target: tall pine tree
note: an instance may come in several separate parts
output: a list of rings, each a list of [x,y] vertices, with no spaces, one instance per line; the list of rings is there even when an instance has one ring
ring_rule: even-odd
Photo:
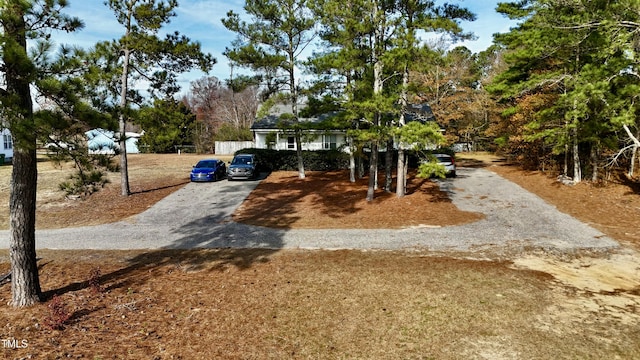
[[[79,19],[67,16],[62,12],[67,2],[63,0],[29,1],[9,0],[0,3],[0,70],[4,75],[4,82],[0,87],[0,118],[2,125],[10,130],[14,141],[14,150],[10,200],[10,251],[12,286],[12,306],[29,306],[40,300],[41,294],[36,255],[35,221],[37,178],[36,139],[40,136],[46,137],[42,130],[55,124],[59,127],[64,124],[93,116],[90,106],[82,101],[84,94],[84,83],[77,78],[85,69],[83,63],[77,59],[75,50],[64,48],[55,56],[51,56],[52,45],[48,39],[53,31],[74,32],[84,25]],[[34,112],[33,91],[55,106]],[[32,51],[27,51],[28,41]]]
[[[267,89],[266,98],[278,95],[291,105],[291,112],[285,116],[292,121],[298,162],[299,178],[305,178],[305,173],[302,152],[302,130],[298,123],[299,113],[299,84],[296,73],[298,65],[302,63],[301,54],[309,46],[315,35],[315,23],[307,5],[307,0],[247,0],[244,9],[251,16],[254,22],[248,23],[240,19],[240,15],[231,11],[222,21],[225,27],[237,34],[238,38],[233,43],[232,48],[226,50],[226,55],[237,65],[248,67],[262,75],[262,80]]]
[[[157,34],[176,16],[175,9],[178,5],[177,0],[109,0],[104,3],[110,8],[123,30],[123,36],[112,41],[98,43],[95,48],[91,60],[101,67],[101,71],[94,74],[90,79],[99,90],[98,97],[108,104],[114,104],[113,109],[119,121],[119,135],[121,186],[121,194],[127,197],[130,193],[127,159],[126,138],[127,124],[133,115],[133,108],[145,102],[145,94],[140,93],[133,85],[140,79],[150,83],[148,90],[150,96],[154,98],[166,98],[175,95],[179,90],[176,79],[179,74],[195,68],[208,72],[216,61],[211,55],[202,53],[200,44],[177,32],[170,33],[161,38]]]

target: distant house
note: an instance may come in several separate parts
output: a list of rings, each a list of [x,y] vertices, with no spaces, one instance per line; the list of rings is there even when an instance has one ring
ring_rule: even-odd
[[[255,121],[251,128],[254,135],[255,148],[270,148],[278,150],[296,150],[296,146],[293,131],[287,130],[286,121],[283,121],[280,116],[286,113],[291,113],[291,106],[279,105],[272,109],[272,114]],[[330,113],[311,118],[300,118],[299,121],[304,125],[306,141],[302,141],[302,150],[318,150],[341,149],[348,150],[345,146],[347,142],[346,133],[346,128],[341,128],[331,127],[329,121],[338,113]],[[405,122],[418,121],[424,122],[431,121],[435,121],[435,117],[429,105],[425,104],[410,105],[405,115]]]
[[[116,138],[118,134],[108,130],[98,129],[95,129],[85,132],[86,137],[87,137],[89,153],[92,154],[114,154],[119,147]],[[126,132],[126,149],[128,154],[132,154],[139,153],[139,149],[137,143],[142,134],[131,132]]]
[[[10,161],[13,157],[13,139],[11,134],[8,129],[1,129],[0,134],[1,134],[0,145],[0,157],[3,157],[5,162]]]

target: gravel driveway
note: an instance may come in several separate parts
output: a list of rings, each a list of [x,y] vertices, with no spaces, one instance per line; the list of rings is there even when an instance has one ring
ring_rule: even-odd
[[[125,221],[99,226],[37,231],[37,247],[55,249],[123,249],[260,247],[266,248],[383,249],[425,249],[437,251],[463,251],[538,248],[565,252],[586,249],[605,249],[618,248],[620,244],[596,230],[559,211],[535,195],[487,170],[471,168],[458,168],[458,178],[439,180],[441,188],[448,192],[455,205],[462,210],[485,213],[486,219],[465,225],[442,227],[421,227],[391,230],[364,230],[360,229],[342,230],[288,230],[264,228],[235,223],[231,219],[231,214],[258,183],[254,181],[237,182],[191,183],[167,197],[145,212]],[[8,248],[8,231],[0,231],[0,248]]]

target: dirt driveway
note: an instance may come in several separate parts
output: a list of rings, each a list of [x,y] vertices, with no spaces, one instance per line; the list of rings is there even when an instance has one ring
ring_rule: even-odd
[[[459,177],[440,181],[440,185],[449,195],[455,205],[463,210],[485,214],[485,219],[464,225],[440,227],[418,226],[402,229],[349,229],[345,230],[279,229],[252,226],[236,223],[231,220],[231,214],[257,185],[257,181],[201,183],[191,183],[162,200],[145,212],[125,221],[97,226],[37,231],[38,248],[63,249],[145,249],[168,248],[241,248],[251,247],[268,248],[381,249],[421,249],[433,251],[477,251],[481,250],[512,251],[539,249],[566,252],[581,250],[609,250],[619,248],[618,243],[592,228],[559,211],[533,194],[489,171],[479,168],[459,168]],[[8,248],[8,237],[6,231],[0,233],[0,248]]]

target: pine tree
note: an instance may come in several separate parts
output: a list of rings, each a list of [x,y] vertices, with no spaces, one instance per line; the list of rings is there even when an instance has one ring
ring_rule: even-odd
[[[4,83],[0,90],[0,118],[5,126],[10,129],[14,142],[14,151],[9,210],[10,214],[10,252],[12,283],[12,305],[20,307],[32,305],[40,300],[41,292],[39,281],[36,253],[35,220],[37,180],[36,142],[39,132],[39,125],[45,121],[54,121],[66,115],[73,116],[73,112],[83,111],[85,107],[76,101],[73,83],[65,82],[64,77],[57,76],[72,73],[78,69],[79,63],[65,60],[65,50],[61,50],[61,59],[54,64],[49,55],[51,44],[48,40],[52,31],[57,30],[71,32],[81,28],[83,24],[79,19],[66,16],[61,12],[67,4],[65,0],[29,1],[11,0],[0,3],[0,54],[1,58],[0,69],[4,75]],[[32,86],[40,95],[56,99],[58,107],[50,111],[35,112],[31,91]],[[31,55],[27,51],[27,41],[35,41]],[[73,105],[67,102],[73,101]]]
[[[572,176],[575,182],[582,181],[587,161],[591,163],[591,179],[597,179],[601,154],[604,149],[616,147],[616,132],[622,127],[616,119],[628,124],[629,118],[623,121],[625,110],[631,103],[624,88],[628,85],[635,83],[628,74],[633,67],[632,58],[635,51],[635,35],[630,35],[638,18],[637,12],[631,11],[636,5],[630,1],[612,2],[595,2],[538,0],[514,3],[500,3],[499,11],[513,18],[522,20],[519,26],[509,33],[497,36],[497,41],[507,49],[505,60],[510,67],[496,79],[490,90],[514,105],[509,112],[512,119],[523,119],[517,129],[527,143],[551,148],[554,154],[565,154],[565,174]],[[533,153],[524,144],[522,153]],[[525,104],[537,104],[533,108]]]
[[[133,115],[132,105],[139,105],[145,102],[145,96],[133,87],[134,83],[141,78],[151,83],[148,90],[151,98],[166,98],[175,95],[179,90],[176,80],[179,74],[195,68],[208,72],[216,61],[211,55],[202,53],[200,44],[177,32],[167,34],[163,40],[157,34],[176,14],[174,10],[178,5],[177,0],[108,0],[105,4],[112,10],[119,24],[123,27],[124,33],[121,38],[108,42],[101,42],[96,45],[91,61],[100,66],[102,70],[94,75],[91,79],[95,86],[103,90],[98,96],[108,103],[119,104],[114,110],[119,120],[119,139],[121,182],[121,195],[126,196],[130,194],[127,159],[126,138],[127,124]]]
[[[400,99],[401,109],[400,116],[397,126],[402,127],[406,125],[404,117],[409,103],[409,96],[410,72],[421,68],[434,68],[433,64],[427,60],[433,57],[422,55],[426,53],[433,53],[432,49],[420,46],[420,42],[417,35],[419,31],[447,34],[452,42],[470,38],[471,34],[464,32],[458,23],[462,20],[471,21],[475,20],[475,15],[466,9],[456,5],[446,4],[437,7],[433,1],[413,0],[403,0],[398,2],[399,20],[399,35],[395,41],[397,45],[394,52],[394,56],[402,74],[402,83],[400,93]],[[406,191],[406,178],[408,162],[403,146],[398,146],[398,153],[396,195],[400,197],[404,196]],[[428,61],[415,61],[420,58]]]
[[[356,0],[349,1],[315,0],[313,8],[323,26],[322,39],[326,42],[328,50],[313,61],[317,68],[329,78],[324,83],[329,83],[331,78],[343,84],[342,107],[347,114],[346,118],[359,122],[359,130],[349,132],[357,142],[369,144],[369,183],[366,200],[372,201],[378,184],[378,147],[385,143],[387,147],[387,154],[391,154],[393,128],[404,121],[401,117],[408,103],[409,72],[415,64],[419,49],[418,30],[448,33],[454,40],[468,35],[463,33],[459,25],[459,20],[473,20],[474,16],[466,9],[447,4],[437,7],[434,1],[405,1]],[[403,196],[405,187],[406,157],[402,154],[399,164],[398,196]],[[385,189],[389,191],[391,187],[390,156],[387,157]]]
[[[261,79],[266,87],[266,91],[262,99],[267,99],[277,95],[285,98],[291,105],[291,112],[284,117],[292,121],[297,154],[299,178],[305,178],[305,173],[302,152],[302,130],[298,123],[299,113],[299,86],[296,74],[296,68],[301,62],[301,53],[311,42],[314,36],[314,21],[307,5],[307,0],[247,0],[244,8],[247,13],[253,17],[253,23],[248,23],[241,20],[239,14],[230,11],[222,21],[225,27],[238,35],[231,48],[226,50],[225,54],[237,65],[248,67],[262,75]]]

